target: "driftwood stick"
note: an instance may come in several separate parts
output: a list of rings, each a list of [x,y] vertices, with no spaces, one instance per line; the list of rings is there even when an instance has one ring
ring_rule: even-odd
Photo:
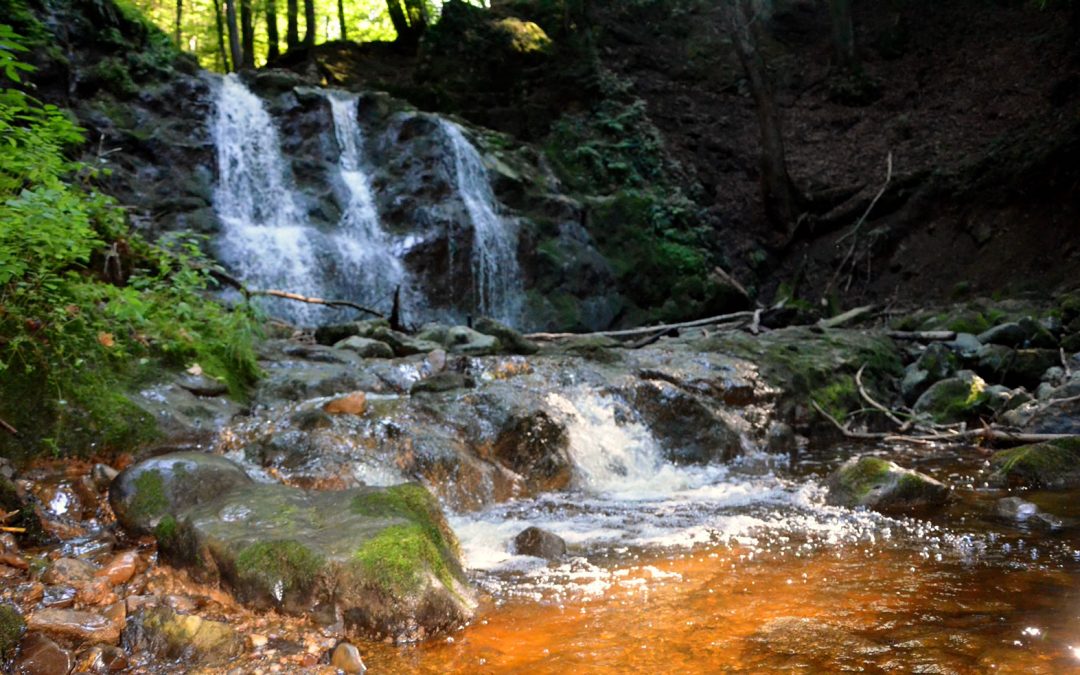
[[[533,333],[524,336],[529,339],[543,341],[579,337],[593,336],[612,337],[627,337],[650,334],[654,332],[675,329],[707,326],[736,320],[753,318],[753,311],[744,311],[679,323],[658,325],[614,331],[604,331],[589,333]]]
[[[0,419],[0,428],[2,428],[9,433],[15,436],[19,436],[19,433],[16,428],[11,425],[1,418]]]
[[[956,338],[956,332],[950,331],[891,331],[886,334],[891,338],[895,340],[925,341],[929,342],[938,341],[950,341]]]
[[[373,315],[377,317],[384,318],[383,314],[377,311],[350,301],[342,300],[329,300],[307,296],[280,290],[268,289],[266,290],[249,290],[247,295],[254,296],[265,296],[281,298],[295,301],[322,305],[332,307],[345,307],[350,308]]]
[[[866,402],[874,408],[882,413],[898,426],[901,432],[907,431],[911,424],[902,421],[892,413],[893,412],[872,398],[865,389],[861,377],[867,364],[863,364],[858,370],[855,376],[855,381],[860,394]]]

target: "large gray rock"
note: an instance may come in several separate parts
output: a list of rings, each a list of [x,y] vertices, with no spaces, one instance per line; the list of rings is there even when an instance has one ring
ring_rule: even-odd
[[[985,345],[992,344],[1015,348],[1023,346],[1027,338],[1027,331],[1018,323],[1010,322],[995,326],[978,335],[979,341]]]
[[[287,613],[308,615],[331,624],[340,616],[351,631],[368,636],[406,641],[421,638],[430,632],[455,627],[469,620],[475,604],[459,560],[458,543],[432,495],[417,483],[385,488],[361,488],[330,492],[308,491],[275,484],[250,484],[233,488],[219,497],[177,512],[175,517],[164,518],[155,531],[164,557],[175,564],[187,567],[198,580],[226,585],[242,602],[257,608],[274,608]]]
[[[566,554],[567,549],[565,541],[557,535],[546,530],[536,527],[528,527],[514,538],[514,549],[517,554],[537,557],[549,560],[557,560]]]
[[[849,507],[864,507],[884,513],[903,513],[942,505],[948,500],[949,488],[942,483],[924,474],[903,468],[893,462],[876,457],[864,456],[851,458],[830,475],[826,484],[829,490],[827,504]]]
[[[991,465],[996,469],[992,476],[995,481],[1012,486],[1027,487],[1039,487],[1051,489],[1065,489],[1080,488],[1080,437],[1075,437],[1047,442],[1026,445],[997,452],[991,458]]]
[[[959,364],[959,358],[949,347],[942,343],[932,343],[922,352],[917,360],[906,368],[904,376],[901,382],[901,393],[907,403],[912,404],[933,384],[954,374]]]
[[[393,358],[394,352],[390,345],[380,341],[355,335],[346,338],[334,344],[334,349],[343,349],[351,351],[364,358]]]
[[[718,406],[703,397],[691,394],[667,382],[654,380],[640,383],[629,393],[628,397],[643,420],[663,447],[668,458],[674,462],[684,464],[704,464],[732,459],[741,452],[741,438],[720,413]]]
[[[950,423],[972,419],[981,414],[988,414],[992,412],[990,395],[986,392],[987,386],[984,380],[970,371],[960,371],[953,377],[936,382],[921,395],[913,406],[915,412],[928,414],[938,423]]]
[[[218,455],[196,452],[180,452],[158,456],[133,465],[121,473],[110,486],[109,493],[110,504],[120,524],[130,531],[140,534],[152,534],[163,517],[216,498],[237,486],[250,484],[252,480],[239,465]]]
[[[475,322],[474,327],[478,332],[498,338],[504,350],[514,354],[525,355],[532,355],[539,351],[538,345],[522,336],[519,332],[493,319],[486,317],[481,317]]]
[[[501,344],[498,338],[491,335],[487,335],[474,330],[466,326],[453,326],[446,331],[444,344],[451,353],[473,356],[491,355],[500,351]]]

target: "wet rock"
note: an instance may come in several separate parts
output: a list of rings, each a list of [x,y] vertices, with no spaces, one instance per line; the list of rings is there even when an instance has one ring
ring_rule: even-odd
[[[536,527],[529,527],[518,534],[514,540],[514,549],[517,554],[532,556],[549,560],[557,560],[566,554],[567,549],[565,541],[557,535],[546,530]]]
[[[978,351],[983,345],[975,335],[961,332],[951,341],[943,343],[946,346],[964,361],[973,359]]]
[[[0,604],[0,659],[9,655],[17,644],[25,629],[26,624],[22,616],[16,608],[8,604]]]
[[[525,355],[531,355],[539,352],[539,345],[527,339],[519,332],[493,319],[486,317],[481,317],[474,324],[474,328],[481,333],[496,337],[504,350],[512,354]]]
[[[583,335],[560,340],[554,347],[554,351],[579,356],[603,363],[616,363],[621,357],[615,350],[622,347],[622,343],[613,338],[597,335]]]
[[[440,343],[425,339],[411,337],[403,333],[386,328],[381,327],[372,331],[369,337],[387,344],[391,347],[396,356],[407,356],[417,354],[425,354],[443,347]]]
[[[1006,374],[1009,370],[1015,357],[1015,350],[1007,346],[987,344],[978,350],[974,358],[975,364],[974,368],[979,375],[994,382],[1003,382]]]
[[[417,634],[456,626],[470,618],[474,604],[459,561],[458,543],[433,497],[420,485],[408,484],[387,488],[362,488],[329,492],[308,491],[276,484],[251,484],[233,488],[215,500],[196,504],[165,521],[156,529],[161,553],[174,564],[187,567],[198,580],[226,585],[240,601],[257,608],[273,607],[292,614],[306,614],[330,624],[342,615],[347,626],[361,634],[409,639]]]
[[[53,608],[67,608],[73,606],[77,589],[67,586],[59,586],[51,585],[44,588],[41,603],[42,607]]]
[[[1067,400],[1073,397],[1062,395],[1074,389],[1067,385],[1050,391],[1046,400],[1026,404],[1015,409],[1016,419],[1012,421],[1002,420],[1020,427],[1026,432],[1035,433],[1080,435],[1080,399]]]
[[[97,576],[107,579],[110,584],[114,585],[118,585],[126,583],[132,578],[137,570],[139,560],[137,552],[133,550],[116,554],[106,565],[96,572]]]
[[[1011,486],[1038,487],[1053,489],[1070,489],[1080,487],[1080,437],[1076,437],[1022,446],[997,452],[991,458],[991,464],[995,469],[991,479]]]
[[[426,393],[437,393],[467,388],[476,387],[476,382],[471,376],[457,372],[440,372],[414,383],[410,389],[410,394]]]
[[[174,661],[181,660],[187,665],[207,666],[221,664],[241,654],[244,649],[243,641],[237,632],[227,623],[209,620],[195,615],[180,614],[162,605],[145,609],[133,616],[123,634],[123,644],[128,653],[149,653],[162,660]]]
[[[945,345],[941,343],[932,343],[922,352],[916,361],[907,367],[901,385],[901,392],[906,402],[913,403],[933,384],[954,374],[959,364],[959,358]]]
[[[93,673],[97,675],[102,675],[124,671],[129,667],[129,660],[122,650],[116,647],[105,645],[97,645],[79,656],[78,663],[75,672],[84,673]]]
[[[389,322],[384,319],[374,319],[341,324],[334,324],[317,327],[314,335],[317,343],[324,345],[334,345],[352,336],[357,336],[370,339],[375,331],[390,328]]]
[[[36,511],[33,498],[23,493],[12,481],[7,478],[0,476],[0,509],[6,514],[14,514],[5,518],[4,526],[21,528],[26,531],[18,533],[18,540],[27,543],[41,543],[48,540],[49,536],[42,527],[42,523]]]
[[[1022,347],[1042,349],[1052,349],[1056,350],[1058,346],[1058,342],[1048,327],[1030,317],[1024,317],[1018,323],[1020,327],[1025,333],[1025,338]],[[1058,327],[1060,331],[1060,324]]]
[[[117,644],[123,625],[112,619],[103,612],[95,612],[79,610],[47,608],[35,611],[27,620],[27,629],[34,631],[39,631],[56,637],[92,643],[100,642],[110,644]]]
[[[633,406],[655,437],[663,447],[669,460],[682,464],[705,464],[732,459],[741,452],[741,440],[738,433],[730,427],[715,404],[664,381],[650,381],[637,384],[628,396]]]
[[[68,673],[75,663],[72,654],[41,633],[31,632],[24,637],[19,644],[18,655],[14,661],[14,672],[24,675],[62,675]]]
[[[795,432],[791,426],[783,422],[773,421],[769,426],[766,435],[766,450],[770,453],[792,453],[796,450],[797,444]]]
[[[329,401],[323,406],[323,410],[329,414],[339,415],[343,414],[352,415],[363,415],[367,409],[367,403],[366,394],[361,391],[356,391],[342,397]]]
[[[98,567],[87,561],[74,558],[61,558],[52,562],[41,578],[44,583],[56,585],[70,585],[90,581],[95,577]]]
[[[359,650],[351,644],[342,641],[334,650],[331,659],[331,665],[341,671],[347,674],[361,674],[365,673],[367,669],[362,660]]]
[[[568,454],[569,436],[565,427],[543,410],[529,414],[513,416],[506,421],[493,445],[492,454],[496,460],[522,477],[530,492],[554,491],[565,489],[571,482],[573,466]]]
[[[335,349],[352,351],[362,358],[379,358],[388,359],[394,357],[394,352],[390,345],[380,341],[355,335],[344,339],[334,344]]]
[[[1011,322],[995,326],[978,335],[979,341],[985,345],[1000,345],[1015,348],[1023,346],[1028,337],[1027,332],[1019,323]]]
[[[1050,368],[1060,363],[1060,357],[1057,349],[1018,349],[1002,379],[1002,383],[1012,387],[1025,387],[1031,389],[1036,388],[1041,381],[1044,373]]]
[[[1034,504],[1017,497],[1007,497],[998,500],[995,504],[995,516],[1013,522],[1027,523],[1053,530],[1060,529],[1066,526],[1065,521],[1050,514],[1043,512]]]
[[[100,492],[106,490],[119,473],[117,470],[105,464],[99,463],[93,466],[91,470],[91,479],[95,488]]]
[[[967,420],[982,414],[987,414],[991,412],[989,396],[986,392],[986,382],[980,377],[969,371],[960,371],[953,377],[942,380],[929,387],[918,399],[913,407],[915,412],[929,414],[937,423],[949,423]]]
[[[75,602],[84,607],[108,605],[117,602],[117,596],[112,590],[111,584],[104,578],[96,578],[76,586]]]
[[[852,508],[859,506],[886,513],[906,512],[941,505],[947,501],[949,494],[948,487],[935,479],[915,471],[903,468],[892,462],[874,457],[865,456],[851,458],[829,476],[826,485],[829,491],[826,503]]]
[[[309,408],[298,411],[291,416],[290,423],[297,429],[308,432],[318,430],[331,428],[333,425],[333,421],[332,417],[320,408]]]
[[[235,416],[243,412],[243,405],[224,396],[208,397],[199,396],[172,382],[155,385],[143,389],[130,397],[131,401],[147,414],[153,417],[164,439],[207,440],[219,429],[223,427]]]
[[[494,354],[500,351],[501,344],[498,338],[491,335],[484,334],[465,326],[454,326],[447,329],[443,343],[450,353],[472,356],[481,356]]]
[[[206,397],[211,397],[222,396],[228,393],[228,388],[225,383],[204,374],[196,374],[186,373],[176,380],[177,385],[197,396]]]
[[[282,353],[286,356],[317,363],[354,366],[359,364],[359,357],[351,351],[336,349],[322,345],[298,344],[288,344],[282,348]]]
[[[214,499],[234,487],[251,483],[251,479],[240,466],[220,456],[196,452],[181,452],[163,455],[139,462],[123,471],[110,487],[109,500],[119,523],[132,532],[143,534],[151,534],[164,516],[202,502]]]

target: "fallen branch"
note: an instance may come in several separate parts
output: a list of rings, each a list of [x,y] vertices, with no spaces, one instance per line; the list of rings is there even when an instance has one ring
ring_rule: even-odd
[[[243,282],[219,269],[211,267],[199,266],[203,270],[216,280],[223,284],[240,291],[248,299],[254,296],[265,296],[274,297],[312,304],[317,304],[332,307],[348,307],[384,319],[385,315],[377,311],[350,301],[342,300],[329,300],[301,295],[296,293],[274,289],[254,290],[248,288]],[[397,300],[397,292],[395,292],[395,303]]]
[[[867,364],[863,364],[858,370],[855,376],[855,380],[859,393],[869,405],[886,415],[892,421],[898,426],[901,432],[907,431],[911,426],[911,421],[903,422],[893,414],[893,412],[872,398],[868,393],[864,387],[861,378],[863,372]]]
[[[836,316],[826,319],[820,319],[816,324],[819,328],[826,329],[838,328],[846,324],[859,319],[871,313],[874,309],[874,305],[866,305],[851,309]]]
[[[21,534],[26,532],[26,528],[20,527],[16,527],[0,526],[0,532]]]
[[[925,341],[930,342],[955,340],[957,333],[952,331],[890,331],[886,335],[895,340]]]
[[[15,436],[19,436],[19,433],[16,428],[11,425],[4,420],[0,418],[0,426],[6,431]]]
[[[547,341],[578,337],[628,337],[648,334],[659,331],[674,329],[709,326],[734,320],[748,319],[753,317],[754,311],[744,311],[675,324],[666,324],[614,331],[603,331],[588,333],[533,333],[524,336],[531,340]]]

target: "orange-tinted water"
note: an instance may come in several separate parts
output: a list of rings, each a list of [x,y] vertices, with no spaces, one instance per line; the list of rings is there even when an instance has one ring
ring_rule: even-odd
[[[831,672],[963,673],[984,672],[1049,673],[1080,672],[1080,624],[1080,595],[1077,571],[934,562],[904,549],[847,548],[804,556],[767,554],[748,561],[743,551],[726,548],[702,551],[649,562],[662,572],[679,575],[659,579],[638,563],[601,597],[562,603],[517,600],[480,609],[478,621],[452,637],[405,649],[366,644],[365,659],[373,672],[462,673],[700,673],[786,671]]]

